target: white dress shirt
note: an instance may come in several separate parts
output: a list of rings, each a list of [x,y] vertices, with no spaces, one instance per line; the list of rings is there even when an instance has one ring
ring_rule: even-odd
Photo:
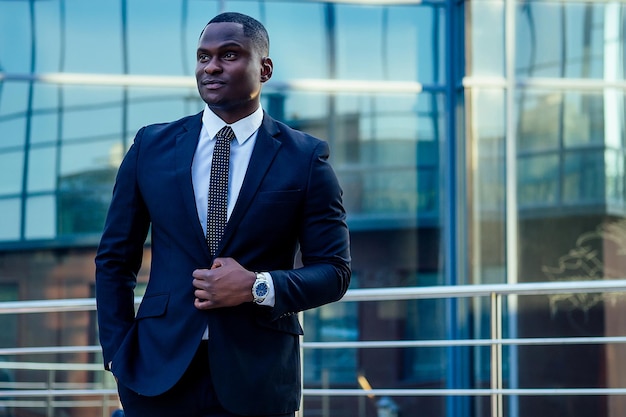
[[[198,216],[204,232],[206,235],[208,195],[210,174],[213,151],[215,146],[217,132],[227,124],[205,105],[202,120],[202,128],[192,164],[192,179]],[[230,125],[236,137],[231,143],[229,167],[229,177],[227,218],[230,218],[241,189],[253,149],[256,142],[258,130],[262,123],[263,117],[263,111],[261,105],[254,113]],[[269,290],[267,296],[261,305],[274,306],[275,296],[273,281],[271,274],[264,272],[264,276],[268,281]]]

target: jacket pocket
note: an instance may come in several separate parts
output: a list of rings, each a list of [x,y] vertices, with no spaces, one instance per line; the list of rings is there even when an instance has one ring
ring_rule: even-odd
[[[169,294],[155,294],[157,295],[145,296],[142,300],[136,315],[136,319],[140,319],[150,317],[155,317],[162,316],[166,312],[169,299]]]
[[[297,189],[295,190],[271,191],[260,191],[257,198],[258,203],[267,204],[274,204],[296,202],[301,198],[302,194],[301,190]]]

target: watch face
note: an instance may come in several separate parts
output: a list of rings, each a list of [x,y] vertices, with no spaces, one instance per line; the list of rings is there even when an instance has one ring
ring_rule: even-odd
[[[268,292],[268,286],[266,282],[260,282],[256,285],[255,289],[255,292],[258,297],[265,297]]]

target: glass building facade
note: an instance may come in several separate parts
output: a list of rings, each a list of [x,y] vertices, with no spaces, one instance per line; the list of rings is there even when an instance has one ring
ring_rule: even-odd
[[[263,21],[270,34],[274,76],[264,87],[262,107],[273,117],[330,142],[332,161],[343,187],[352,243],[354,288],[373,288],[622,278],[626,269],[626,80],[626,1],[459,0],[385,1],[269,0],[0,0],[0,301],[93,297],[93,258],[106,213],[116,171],[137,130],[147,124],[172,120],[203,110],[193,75],[197,37],[209,18],[222,11],[240,11]],[[489,385],[488,348],[435,348],[306,350],[304,387],[356,388],[361,375],[375,388],[475,388]],[[305,313],[306,341],[458,339],[488,336],[488,306],[480,301],[423,300],[397,303],[338,303]],[[613,387],[626,385],[626,353],[617,346],[530,346],[504,350],[512,359],[505,376],[507,387]],[[536,296],[506,304],[508,337],[618,335],[626,308],[622,299]],[[60,313],[37,317],[0,316],[0,348],[98,343],[93,315],[75,321]],[[624,398],[572,397],[524,397],[506,405],[509,415],[623,416],[626,412]],[[403,416],[489,416],[488,400],[464,398],[406,397],[395,399]],[[305,398],[304,416],[375,416],[377,407],[367,399]],[[145,283],[150,262],[149,244],[139,281]],[[9,376],[15,382],[32,377],[25,372]],[[74,360],[55,355],[50,361]]]

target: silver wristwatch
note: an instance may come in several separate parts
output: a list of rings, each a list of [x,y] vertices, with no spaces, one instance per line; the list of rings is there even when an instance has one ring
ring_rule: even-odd
[[[256,273],[256,279],[252,287],[253,301],[257,304],[261,304],[266,298],[269,292],[269,282],[262,273]]]

